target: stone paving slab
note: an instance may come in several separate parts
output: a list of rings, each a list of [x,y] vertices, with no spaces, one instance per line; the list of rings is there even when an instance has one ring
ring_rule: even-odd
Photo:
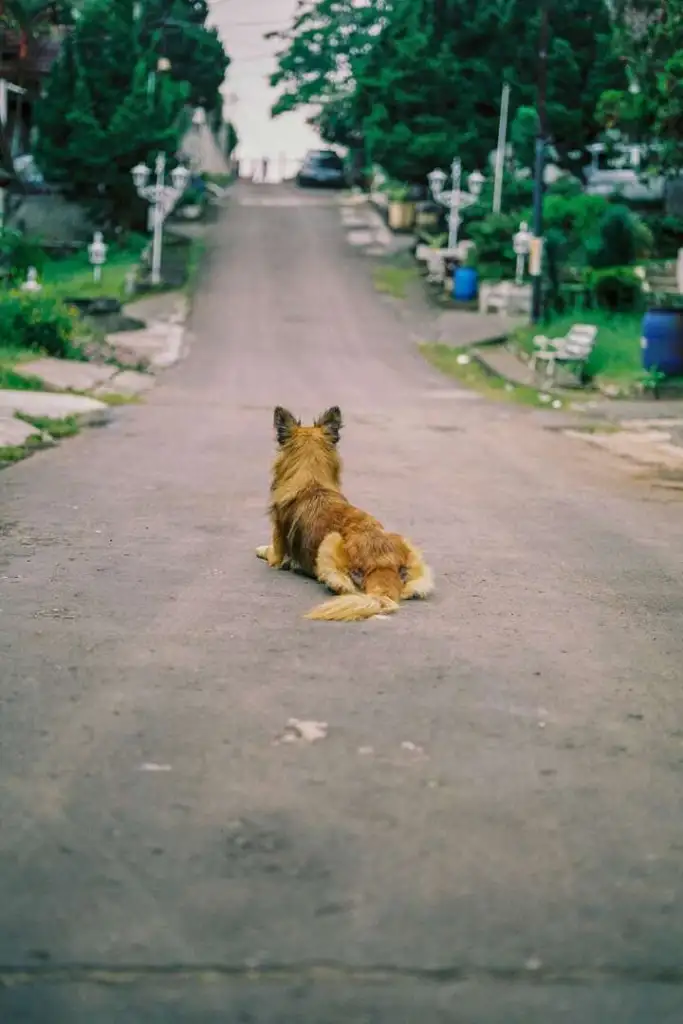
[[[11,390],[0,390],[0,415],[12,415],[17,413],[34,418],[64,419],[74,415],[80,425],[99,425],[107,422],[111,417],[111,411],[107,405],[93,398],[72,394]]]
[[[125,315],[144,320],[148,325],[160,321],[171,321],[180,316],[184,317],[187,312],[187,297],[181,292],[173,291],[147,295],[126,305],[123,311]]]
[[[663,430],[647,430],[618,430],[608,433],[589,433],[578,430],[567,430],[567,435],[631,460],[643,465],[656,466],[672,470],[683,470],[683,447],[672,443],[671,434]]]
[[[107,341],[112,347],[119,362],[128,367],[141,367],[147,369],[164,369],[176,363],[182,353],[184,330],[182,324],[165,322],[157,323],[145,330],[124,332],[108,335]]]
[[[132,370],[125,370],[119,372],[112,378],[94,390],[93,395],[119,395],[123,397],[134,397],[148,392],[156,384],[156,379],[152,375]]]
[[[81,392],[90,391],[116,375],[116,367],[97,363],[81,362],[46,357],[21,364],[16,369],[16,373],[25,378],[38,378],[47,391],[70,391]]]
[[[22,446],[33,438],[39,439],[43,439],[44,435],[39,429],[29,424],[10,415],[4,414],[0,414],[0,449],[7,448],[17,448]]]

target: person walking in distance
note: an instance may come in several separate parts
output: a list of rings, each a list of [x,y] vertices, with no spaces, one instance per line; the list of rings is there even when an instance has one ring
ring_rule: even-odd
[[[267,180],[268,171],[269,165],[269,161],[268,157],[262,157],[262,181],[264,184]]]

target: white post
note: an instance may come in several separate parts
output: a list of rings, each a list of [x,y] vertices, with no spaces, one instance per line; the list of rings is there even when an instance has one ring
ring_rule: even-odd
[[[158,286],[161,282],[161,265],[163,234],[163,198],[165,165],[166,161],[165,154],[161,153],[157,156],[155,167],[156,177],[153,211],[153,235],[151,283]]]
[[[451,173],[452,181],[451,203],[450,207],[448,248],[453,251],[456,248],[458,239],[460,196],[462,169],[461,159],[457,158],[453,161]]]
[[[502,189],[506,144],[510,89],[510,85],[505,83],[502,90],[497,149],[496,152],[494,186],[492,211],[500,214],[502,201]]]
[[[524,265],[525,259],[524,254],[520,252],[517,254],[516,265],[516,275],[515,282],[517,286],[521,286],[523,283],[524,269]]]

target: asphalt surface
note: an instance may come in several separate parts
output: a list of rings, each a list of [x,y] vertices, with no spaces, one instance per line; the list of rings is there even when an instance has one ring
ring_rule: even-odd
[[[204,1024],[221,1021],[265,1024],[461,1022],[465,1024],[679,1024],[683,1017],[683,584],[681,501],[666,502],[589,447],[541,429],[528,413],[476,399],[430,369],[416,350],[407,319],[374,292],[367,256],[346,242],[334,196],[297,196],[280,187],[239,187],[217,229],[193,319],[194,343],[188,359],[166,375],[146,404],[121,409],[112,426],[84,434],[0,474],[0,1021],[4,1024]],[[422,547],[437,574],[433,599],[405,606],[393,618],[345,626],[301,619],[322,596],[314,582],[268,569],[252,552],[268,539],[266,515],[272,408],[278,402],[307,417],[339,402],[347,420],[342,442],[347,495]],[[277,743],[290,717],[328,722],[328,736],[314,743]]]

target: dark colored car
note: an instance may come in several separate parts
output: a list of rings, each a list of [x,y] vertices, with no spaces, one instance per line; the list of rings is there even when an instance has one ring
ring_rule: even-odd
[[[301,187],[312,186],[325,186],[335,188],[344,188],[347,183],[344,162],[338,154],[330,150],[315,150],[307,153],[296,178],[297,185]]]

